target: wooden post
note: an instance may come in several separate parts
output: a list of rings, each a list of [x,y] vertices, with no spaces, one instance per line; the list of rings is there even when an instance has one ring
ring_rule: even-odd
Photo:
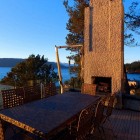
[[[83,45],[79,44],[80,45],[75,45],[61,46],[55,46],[56,54],[57,65],[58,69],[59,81],[61,89],[61,95],[64,91],[64,88],[62,80],[61,70],[59,58],[58,49],[63,48],[69,48],[67,47],[74,48],[83,47]]]
[[[44,84],[42,83],[40,83],[41,95],[41,99],[44,98],[45,94],[44,96],[45,92],[44,89]]]
[[[64,89],[62,79],[61,70],[59,58],[58,50],[57,46],[55,46],[56,54],[56,58],[58,70],[59,80],[59,82],[61,90],[61,95],[64,91]]]

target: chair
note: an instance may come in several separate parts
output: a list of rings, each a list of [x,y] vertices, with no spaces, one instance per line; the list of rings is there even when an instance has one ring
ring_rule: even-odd
[[[82,85],[81,92],[85,94],[95,95],[96,93],[96,84],[91,84],[83,83]]]
[[[105,105],[104,107],[105,102],[105,98],[104,98],[99,101],[95,110],[95,113],[93,122],[91,130],[91,134],[93,135],[96,134],[96,130],[98,130],[100,133],[101,139],[102,137],[102,131],[103,133],[104,138],[105,136],[104,129],[102,125],[102,123],[104,119],[104,115]]]
[[[50,140],[86,140],[90,139],[92,135],[90,135],[91,128],[93,119],[93,114],[94,114],[93,110],[95,109],[91,108],[95,106],[90,106],[87,108],[82,110],[79,115],[78,120],[79,121],[74,122],[74,125],[71,125],[67,130],[67,128],[61,132],[52,139]]]
[[[108,121],[110,116],[111,116],[113,109],[114,102],[115,100],[115,96],[114,95],[109,97],[108,105],[106,106],[106,110],[104,116],[104,123],[107,119]]]
[[[77,128],[77,133],[76,140],[85,140],[89,138],[91,129],[91,126],[93,118],[93,111],[88,109],[83,109],[85,110],[82,110],[79,116],[79,118]]]
[[[109,119],[110,115],[111,116],[113,108],[115,98],[114,94],[113,96],[111,95],[107,95],[101,99],[96,108],[94,121],[93,123],[93,127],[91,133],[93,134],[95,130],[95,129],[99,129],[98,130],[101,134],[101,130],[103,132],[103,136],[106,137],[105,134],[104,127],[105,129],[104,125],[107,120],[110,122],[111,126],[111,130],[113,134],[114,137],[116,137],[113,131],[113,127],[110,120]],[[107,106],[106,104],[107,101]]]
[[[116,135],[114,133],[112,124],[109,118],[110,118],[111,115],[113,110],[114,100],[115,102],[115,97],[113,94],[112,96],[110,95],[107,107],[106,108],[105,115],[104,113],[103,122],[102,120],[103,126],[107,120],[110,124],[111,128],[111,132],[112,131],[114,137],[116,137]]]

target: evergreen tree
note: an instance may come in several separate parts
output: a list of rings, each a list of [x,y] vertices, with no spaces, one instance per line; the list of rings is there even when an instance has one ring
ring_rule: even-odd
[[[82,44],[84,40],[84,13],[85,7],[88,7],[89,5],[89,0],[74,0],[74,5],[73,7],[68,5],[68,0],[64,0],[64,5],[66,9],[67,13],[68,11],[69,18],[68,22],[66,26],[69,31],[68,35],[67,33],[66,42],[68,44]]]
[[[47,83],[52,82],[56,82],[58,78],[56,72],[55,74],[54,69],[51,64],[47,64],[48,60],[44,58],[44,56],[41,57],[40,55],[34,56],[36,55],[30,55],[25,61],[21,62],[11,69],[11,72],[8,73],[7,76],[2,79],[1,82],[2,83],[15,86],[15,82],[17,87],[18,85],[19,87],[24,86],[28,86],[29,81],[32,81],[34,85],[37,84],[37,81],[40,80],[40,82]]]
[[[131,0],[132,1],[131,5],[128,10],[124,15],[124,28],[125,26],[124,30],[125,28],[124,33],[124,40],[125,38],[124,42],[126,46],[139,46],[139,42],[136,41],[134,36],[136,35],[134,34],[140,35],[140,13],[138,11],[140,10],[139,7],[140,6],[138,2]]]

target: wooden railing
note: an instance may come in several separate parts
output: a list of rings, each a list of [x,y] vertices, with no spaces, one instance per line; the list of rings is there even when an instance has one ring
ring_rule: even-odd
[[[56,92],[56,88],[54,83],[51,83],[44,85],[42,89],[40,85],[24,87],[15,89],[3,90],[1,91],[3,103],[3,107],[4,109],[6,108],[10,108],[15,106],[22,105],[22,104],[37,100],[41,99],[42,98],[46,98],[57,94]]]
[[[19,88],[17,89],[3,90],[1,92],[3,100],[3,108],[8,108],[20,105],[24,103],[24,93],[23,88]]]
[[[41,99],[41,92],[40,85],[36,85],[38,86],[31,86],[25,87],[23,88],[24,92],[24,101],[25,103],[33,101],[40,99]]]
[[[48,97],[52,96],[57,94],[56,89],[56,87],[54,83],[48,83],[50,84],[46,84],[44,87],[44,96],[45,98]]]

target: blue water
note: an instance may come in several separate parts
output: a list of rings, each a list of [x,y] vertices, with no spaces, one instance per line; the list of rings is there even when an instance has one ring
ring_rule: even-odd
[[[135,80],[140,81],[140,74],[127,74],[127,79],[131,80]]]
[[[8,72],[12,71],[11,70],[11,67],[0,67],[0,81],[3,77],[4,79],[4,76],[6,76]]]
[[[63,82],[70,79],[70,78],[74,76],[75,75],[71,75],[69,72],[69,69],[67,68],[63,68],[62,70],[61,68],[62,78],[63,78]],[[0,81],[3,77],[4,79],[4,75],[5,77],[9,71],[10,73],[11,69],[10,67],[0,67]],[[140,74],[127,74],[127,78],[131,80],[136,80],[140,81]],[[57,72],[57,69],[55,69],[55,72]]]
[[[70,79],[71,77],[75,77],[74,76],[72,73],[71,75],[68,68],[64,68],[62,69],[61,70],[63,81],[63,82]],[[0,81],[3,77],[4,79],[4,76],[6,76],[8,72],[12,71],[11,70],[11,67],[0,67]],[[53,71],[57,72],[59,70],[56,69]]]

